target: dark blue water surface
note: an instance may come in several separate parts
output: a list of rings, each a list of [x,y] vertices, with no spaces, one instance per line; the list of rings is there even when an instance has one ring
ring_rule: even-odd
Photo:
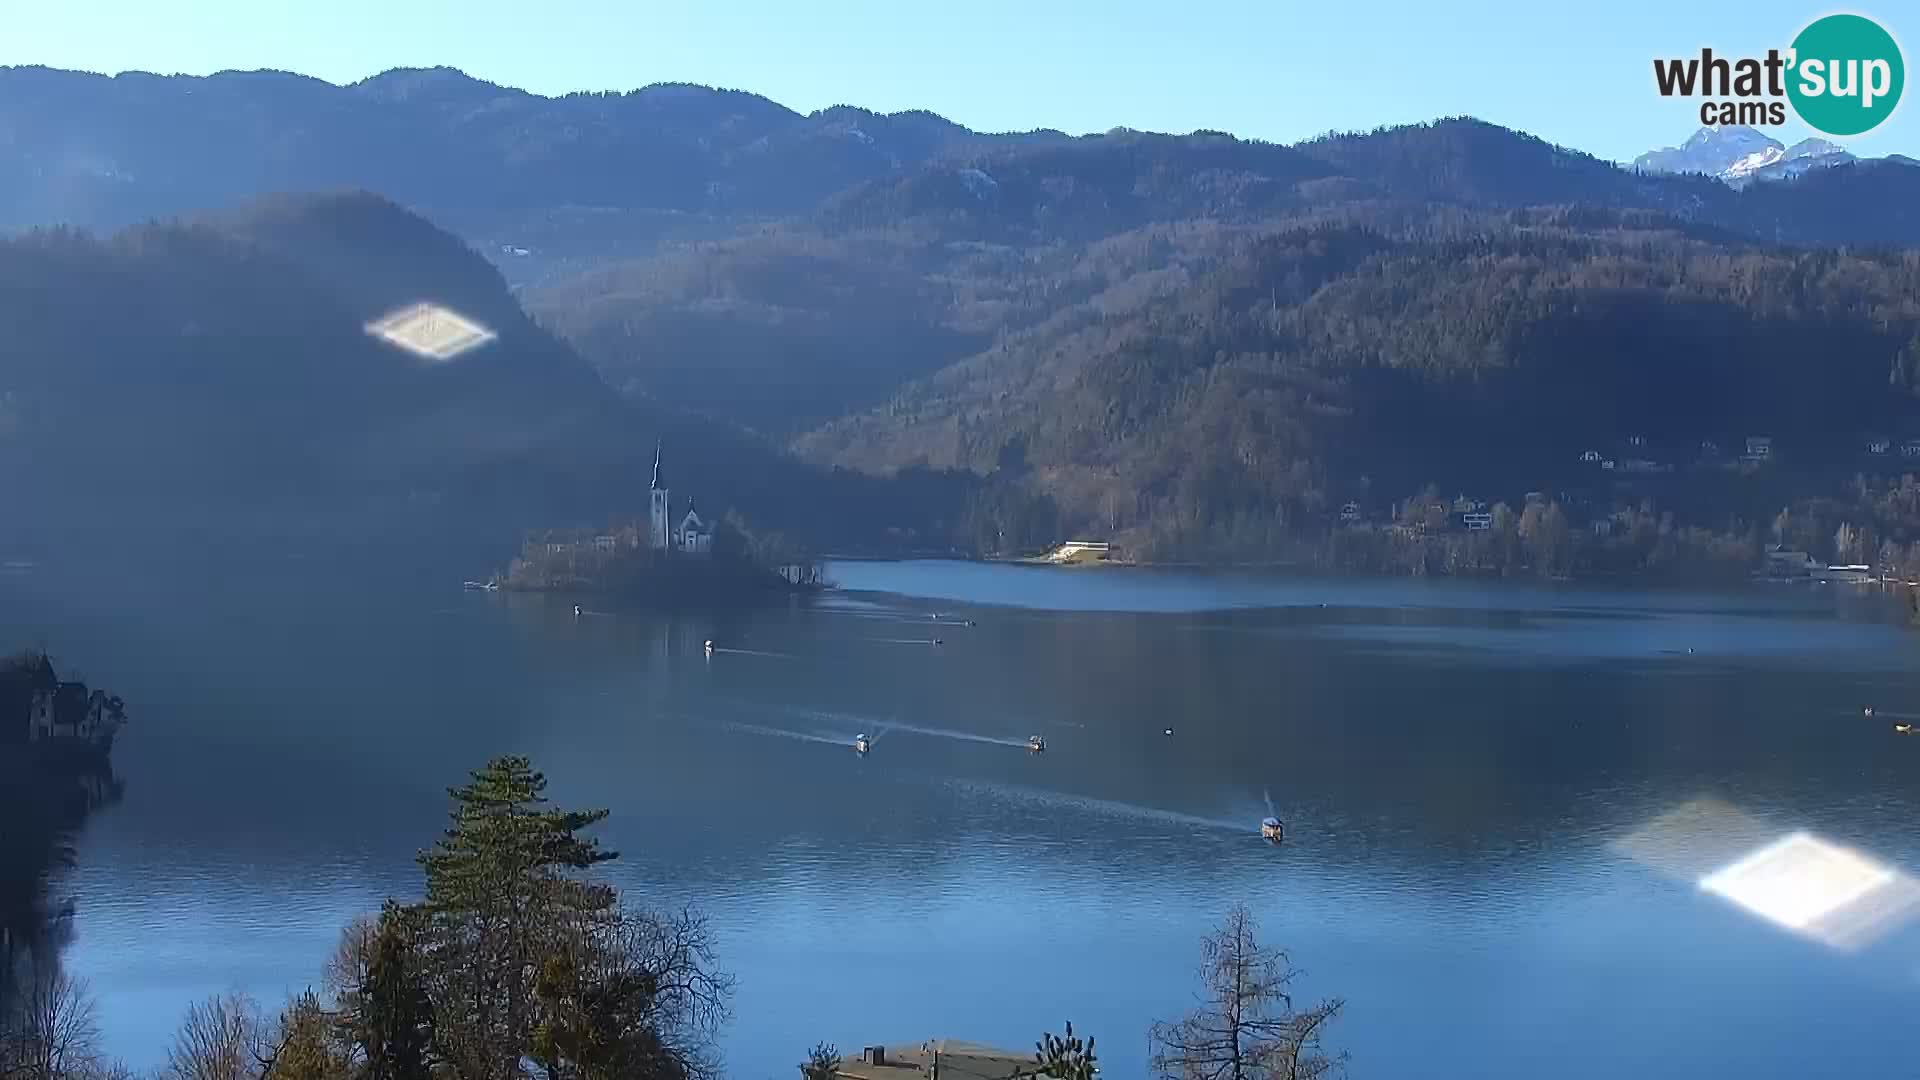
[[[0,578],[0,640],[45,645],[127,699],[135,721],[115,756],[126,798],[91,821],[61,892],[74,900],[76,937],[65,958],[98,992],[111,1050],[137,1066],[155,1065],[188,1002],[233,987],[270,1002],[312,984],[345,921],[420,888],[413,857],[442,827],[446,788],[495,753],[532,754],[560,803],[611,807],[603,837],[623,855],[610,871],[637,901],[703,907],[739,986],[725,1050],[734,1076],[784,1079],[816,1040],[850,1047],[944,1036],[1023,1048],[1067,1020],[1098,1039],[1108,1076],[1142,1075],[1148,1024],[1191,1005],[1199,939],[1229,905],[1244,901],[1304,973],[1298,992],[1348,1001],[1331,1036],[1364,1077],[1911,1076],[1920,1050],[1920,929],[1900,924],[1846,949],[1765,920],[1635,857],[1621,844],[1673,809],[1708,799],[1771,832],[1804,829],[1908,875],[1920,869],[1920,738],[1894,735],[1887,714],[1920,710],[1920,639],[1869,596],[1789,587],[1719,594],[925,563],[840,563],[832,571],[845,590],[820,604],[731,617],[572,614],[570,600],[296,579],[181,585],[26,568]],[[1268,794],[1291,834],[1279,849],[1257,838]],[[881,734],[866,760],[849,747],[858,731]],[[1018,748],[1034,732],[1048,739],[1043,756]]]

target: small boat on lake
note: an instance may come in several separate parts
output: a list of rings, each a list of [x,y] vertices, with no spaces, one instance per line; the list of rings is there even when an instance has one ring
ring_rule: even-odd
[[[1044,737],[1038,734],[1030,735],[1027,746],[1030,752],[1043,752],[1046,748],[1046,743]]]
[[[868,753],[871,745],[871,741],[866,733],[858,733],[854,740],[854,747],[857,753],[864,755]]]
[[[1284,827],[1278,818],[1270,816],[1262,820],[1260,828],[1262,837],[1272,843],[1277,844],[1284,840]]]

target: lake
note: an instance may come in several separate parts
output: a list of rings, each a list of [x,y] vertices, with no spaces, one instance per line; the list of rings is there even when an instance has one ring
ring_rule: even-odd
[[[89,822],[59,891],[76,905],[67,965],[93,982],[113,1053],[154,1066],[188,1002],[233,987],[271,1004],[311,984],[347,920],[421,888],[413,857],[443,827],[447,788],[496,753],[530,754],[560,804],[610,807],[601,837],[623,856],[607,870],[636,901],[703,908],[738,987],[725,1048],[732,1076],[786,1080],[816,1040],[857,1047],[943,1036],[1021,1048],[1067,1021],[1096,1038],[1108,1076],[1143,1075],[1148,1024],[1191,1006],[1202,934],[1241,901],[1302,971],[1298,994],[1347,1000],[1331,1035],[1357,1077],[1916,1076],[1920,930],[1899,905],[1920,863],[1920,738],[1893,734],[1895,713],[1920,713],[1920,639],[1873,595],[1779,587],[1716,594],[1466,582],[1338,581],[1142,570],[852,561],[831,568],[844,589],[812,607],[698,618],[585,612],[555,598],[464,593],[441,582],[199,581],[26,567],[0,578],[0,645],[36,642],[128,701],[132,724],[115,755],[125,799]],[[1834,916],[1799,871],[1701,880],[1802,829],[1802,846],[1844,845],[1870,861],[1875,918]],[[1277,848],[1256,833],[1269,798],[1290,832]],[[849,744],[861,730],[879,737],[864,759]]]

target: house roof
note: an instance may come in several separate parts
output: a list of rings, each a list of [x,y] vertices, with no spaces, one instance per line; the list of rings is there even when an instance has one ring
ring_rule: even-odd
[[[940,1080],[1008,1080],[1013,1077],[1035,1075],[1040,1067],[1031,1052],[1021,1053],[953,1039],[936,1039],[917,1044],[885,1046],[885,1065],[870,1065],[862,1062],[857,1052],[836,1069],[836,1076],[851,1080],[929,1080],[934,1051],[938,1050]]]
[[[22,685],[32,689],[52,691],[58,687],[59,681],[50,660],[44,653],[28,652],[0,660],[0,684],[11,684]]]

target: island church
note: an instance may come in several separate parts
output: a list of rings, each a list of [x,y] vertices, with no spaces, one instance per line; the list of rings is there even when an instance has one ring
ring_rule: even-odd
[[[687,501],[685,514],[676,525],[672,520],[669,490],[664,484],[661,469],[661,448],[658,441],[650,488],[649,547],[659,552],[668,550],[691,555],[710,555],[714,530],[696,513],[691,496]]]

